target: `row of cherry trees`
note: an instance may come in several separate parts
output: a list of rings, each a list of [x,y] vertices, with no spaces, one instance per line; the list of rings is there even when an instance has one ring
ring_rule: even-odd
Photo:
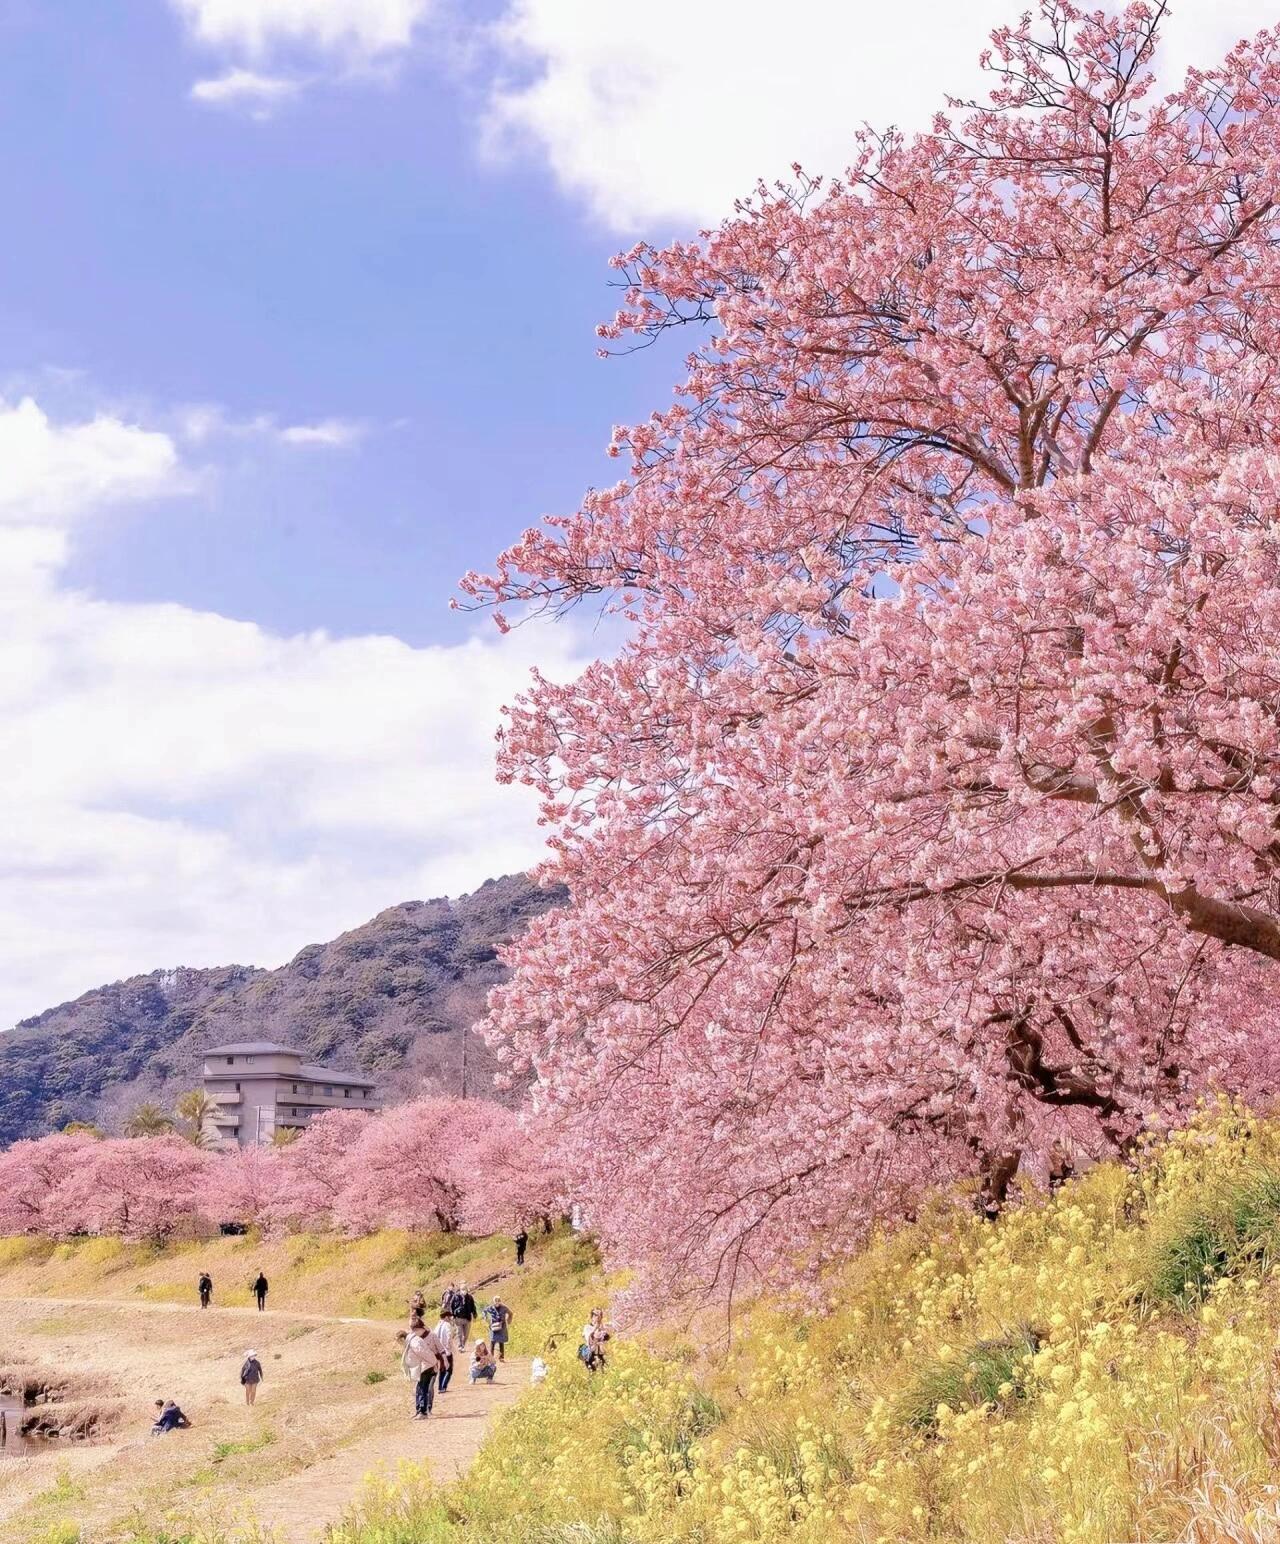
[[[75,1131],[17,1143],[0,1154],[0,1234],[34,1233],[57,1237],[91,1233],[157,1239],[186,1230],[236,1224],[276,1229],[336,1229],[361,1234],[383,1227],[489,1234],[548,1220],[561,1209],[561,1179],[547,1142],[533,1126],[506,1108],[487,1101],[434,1097],[401,1105],[377,1116],[338,1110],[320,1115],[298,1140],[284,1147],[249,1147],[226,1154],[205,1152],[175,1134],[113,1139]]]

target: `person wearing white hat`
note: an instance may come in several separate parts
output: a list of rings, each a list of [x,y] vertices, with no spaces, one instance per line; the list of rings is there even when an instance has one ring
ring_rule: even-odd
[[[263,1377],[263,1368],[256,1352],[251,1349],[246,1352],[239,1378],[245,1392],[246,1404],[251,1407],[255,1404],[257,1388]]]

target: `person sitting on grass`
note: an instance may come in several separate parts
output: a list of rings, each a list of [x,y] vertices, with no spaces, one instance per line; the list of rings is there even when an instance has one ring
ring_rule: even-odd
[[[153,1435],[189,1428],[192,1424],[179,1407],[174,1400],[157,1399],[154,1404],[159,1413],[151,1429]]]
[[[472,1384],[482,1380],[493,1383],[496,1373],[496,1364],[487,1343],[482,1340],[476,1342],[473,1349],[473,1356],[469,1372],[469,1377]]]

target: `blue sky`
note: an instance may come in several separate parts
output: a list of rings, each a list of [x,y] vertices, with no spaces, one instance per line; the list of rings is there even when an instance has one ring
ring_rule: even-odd
[[[902,0],[892,8],[853,0],[651,0],[643,9],[595,0],[0,0],[0,640],[0,985],[0,1027],[107,980],[177,964],[274,963],[405,898],[459,892],[538,858],[542,837],[528,799],[492,781],[492,734],[532,664],[567,677],[602,644],[583,621],[499,637],[483,620],[447,609],[455,583],[544,513],[571,509],[585,487],[618,471],[603,455],[611,428],[666,402],[680,363],[670,348],[602,363],[592,329],[614,308],[607,257],[640,235],[659,240],[717,222],[760,176],[839,169],[858,122],[924,124],[946,90],[972,95],[985,31],[1020,8],[1000,0]],[[1170,75],[1272,19],[1264,0],[1184,0],[1165,63]]]
[[[1,97],[0,176],[21,232],[0,254],[0,319],[11,369],[51,366],[83,373],[82,396],[160,411],[174,404],[215,402],[237,420],[282,410],[302,422],[337,417],[363,426],[361,443],[340,454],[231,458],[214,497],[158,503],[82,542],[71,575],[121,600],[171,599],[248,617],[280,629],[389,630],[413,642],[458,636],[463,624],[446,609],[452,581],[542,512],[568,506],[599,467],[611,424],[646,410],[673,375],[669,364],[650,357],[609,368],[596,358],[592,327],[611,307],[606,260],[620,239],[558,198],[550,172],[528,159],[486,159],[477,145],[477,88],[428,57],[406,57],[389,83],[362,77],[315,90],[267,123],[194,104],[187,93],[204,60],[164,4],[131,4],[125,27],[109,6],[23,7],[9,21]]]

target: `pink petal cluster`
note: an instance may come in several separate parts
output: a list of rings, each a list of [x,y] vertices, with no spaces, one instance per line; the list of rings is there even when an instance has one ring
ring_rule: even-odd
[[[1140,0],[1113,17],[1046,0],[1038,17],[994,34],[990,102],[953,111],[916,139],[862,133],[844,180],[764,189],[703,240],[623,254],[626,305],[602,335],[644,342],[685,327],[692,351],[674,405],[614,437],[627,477],[519,542],[464,589],[478,604],[555,613],[585,598],[624,619],[628,641],[567,685],[536,677],[503,731],[500,774],[539,790],[553,850],[545,875],[570,887],[572,906],[542,916],[511,953],[515,977],[493,995],[489,1033],[512,1071],[536,1073],[539,1106],[556,1114],[589,1221],[653,1299],[688,1286],[730,1294],[810,1268],[941,1181],[974,1174],[997,1203],[1020,1163],[1041,1163],[1057,1140],[1081,1154],[1123,1149],[1214,1087],[1263,1098],[1276,1090],[1280,871],[1280,29],[1265,32],[1158,100],[1150,67],[1163,5]]]
[[[17,1143],[0,1154],[0,1234],[107,1234],[146,1240],[233,1223],[270,1229],[337,1229],[356,1234],[391,1226],[413,1230],[491,1232],[549,1219],[562,1209],[563,1180],[546,1137],[533,1121],[491,1101],[434,1098],[415,1101],[374,1116],[339,1110],[319,1116],[299,1140],[284,1148],[250,1147],[223,1154],[204,1151],[177,1136],[114,1139],[64,1133]]]

